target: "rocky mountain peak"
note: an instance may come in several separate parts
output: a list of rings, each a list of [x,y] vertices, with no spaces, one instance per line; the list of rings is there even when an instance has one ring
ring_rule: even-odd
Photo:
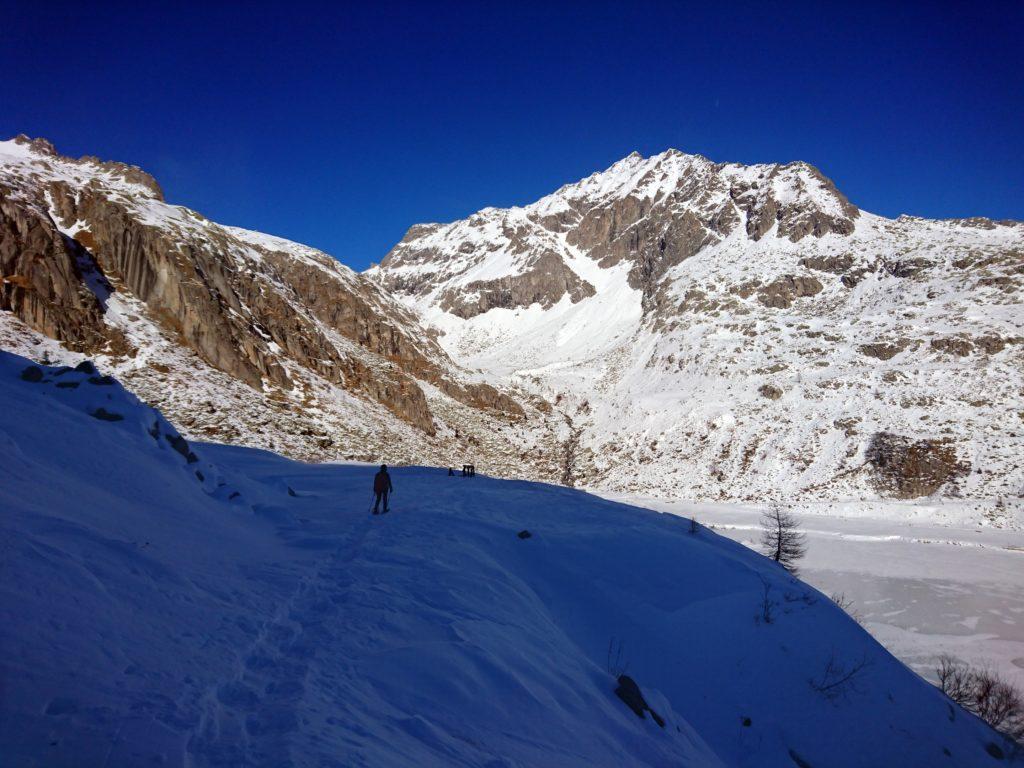
[[[57,152],[53,144],[45,138],[40,138],[32,139],[23,134],[18,134],[12,141],[17,145],[26,147],[30,150],[38,154],[52,156],[56,156]]]
[[[768,236],[798,242],[806,237],[847,236],[853,232],[860,213],[819,170],[805,163],[754,165],[716,163],[703,156],[671,149],[646,158],[635,151],[606,169],[566,186],[526,207],[505,209],[485,208],[461,222],[412,228],[374,272],[390,290],[412,297],[434,296],[438,306],[459,317],[470,317],[497,308],[524,308],[536,303],[547,309],[564,298],[576,303],[594,294],[595,273],[624,266],[630,287],[641,292],[644,312],[653,310],[667,272],[702,250],[736,235],[754,242]]]
[[[77,159],[59,154],[53,143],[43,137],[31,139],[23,134],[7,142],[0,141],[0,153],[6,154],[8,166],[16,157],[26,166],[43,166],[52,174],[84,180],[87,176],[101,174],[109,181],[119,181],[131,188],[132,193],[153,200],[164,202],[163,191],[153,176],[136,166],[114,161],[104,161],[94,156],[83,156]],[[3,153],[4,144],[9,149]]]

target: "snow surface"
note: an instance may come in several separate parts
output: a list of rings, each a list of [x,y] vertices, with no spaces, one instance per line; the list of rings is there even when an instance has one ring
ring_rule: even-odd
[[[442,469],[395,467],[394,512],[376,519],[367,513],[372,466],[300,464],[260,451],[209,444],[193,446],[198,460],[189,464],[164,436],[171,426],[115,383],[91,382],[86,374],[47,369],[44,381],[33,384],[18,377],[28,360],[0,352],[0,501],[3,550],[0,590],[0,753],[10,765],[541,766],[562,765],[817,766],[973,766],[996,764],[984,748],[999,737],[897,661],[827,598],[744,547],[677,518],[559,487],[485,478],[449,478]],[[624,645],[624,662],[667,727],[636,717],[616,697],[606,657],[613,638]],[[853,686],[831,699],[811,687],[831,657],[842,665],[868,663]],[[777,605],[772,623],[757,620],[765,584]],[[101,407],[124,418],[109,422],[91,416]]]
[[[978,667],[993,669],[1024,691],[1024,533],[971,524],[970,502],[950,501],[937,510],[906,503],[823,503],[828,509],[814,512],[798,506],[801,529],[808,535],[808,553],[800,563],[801,578],[828,595],[844,594],[864,627],[901,660],[927,679],[935,679],[936,658],[947,653]],[[761,507],[727,503],[689,503],[611,494],[608,498],[699,520],[720,534],[759,550]]]

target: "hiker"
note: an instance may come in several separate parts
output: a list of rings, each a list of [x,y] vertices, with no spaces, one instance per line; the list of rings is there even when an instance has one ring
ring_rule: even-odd
[[[380,514],[379,507],[383,499],[383,513],[388,513],[388,496],[393,490],[390,476],[387,470],[387,466],[382,464],[379,472],[374,476],[373,490],[375,497],[375,501],[372,514],[376,515]]]

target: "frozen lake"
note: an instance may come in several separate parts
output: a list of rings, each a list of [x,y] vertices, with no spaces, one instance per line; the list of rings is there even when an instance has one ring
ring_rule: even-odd
[[[960,523],[940,524],[907,520],[907,505],[875,506],[885,517],[870,517],[862,506],[853,515],[800,513],[801,528],[807,535],[808,553],[801,563],[801,578],[828,595],[843,593],[864,627],[901,660],[930,680],[934,680],[935,659],[946,652],[973,664],[991,666],[1024,690],[1024,536],[1022,532]],[[760,510],[752,506],[660,501],[644,497],[602,494],[621,501],[698,520],[722,535],[758,549]]]

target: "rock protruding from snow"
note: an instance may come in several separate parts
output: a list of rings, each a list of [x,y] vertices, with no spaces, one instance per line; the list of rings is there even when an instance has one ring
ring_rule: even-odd
[[[653,710],[644,698],[638,684],[628,675],[622,674],[617,679],[618,685],[615,690],[615,694],[642,720],[645,716],[648,711],[659,727],[665,728],[665,720]]]

